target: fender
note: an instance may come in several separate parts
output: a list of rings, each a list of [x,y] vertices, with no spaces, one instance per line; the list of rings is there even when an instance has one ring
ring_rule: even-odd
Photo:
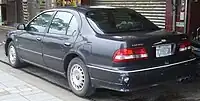
[[[8,55],[7,50],[9,43],[13,40],[15,45],[17,45],[15,39],[15,35],[17,34],[14,34],[18,31],[11,31],[7,33],[6,36],[6,41],[4,46],[5,52],[6,57]]]
[[[79,51],[74,50],[70,50],[67,54],[65,54],[63,61],[67,58],[65,57],[67,57],[72,54],[76,54],[77,55],[82,59],[85,64],[87,64],[87,59],[85,55]]]
[[[82,60],[85,64],[86,66],[88,63],[88,57],[91,53],[91,45],[85,44],[82,45],[77,49],[76,50],[74,49],[71,50],[64,56],[63,63],[64,70],[68,69],[65,67],[66,63],[65,65],[65,60],[68,56],[72,54],[76,54],[81,60],[82,58]],[[89,75],[91,75],[90,72]],[[86,67],[87,69],[87,66]],[[66,76],[66,73],[65,74]]]

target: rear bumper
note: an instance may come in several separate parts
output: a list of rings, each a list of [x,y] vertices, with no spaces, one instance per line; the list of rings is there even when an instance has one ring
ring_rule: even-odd
[[[88,65],[91,77],[92,84],[97,88],[105,88],[123,92],[129,92],[140,88],[147,87],[154,84],[157,84],[171,80],[176,80],[179,78],[187,76],[191,76],[196,74],[196,58],[194,58],[192,59],[175,63],[162,66],[155,67],[144,69],[129,71],[117,70],[100,67],[99,67]]]

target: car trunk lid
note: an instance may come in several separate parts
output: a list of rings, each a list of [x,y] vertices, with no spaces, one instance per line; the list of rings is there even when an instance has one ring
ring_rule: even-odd
[[[144,32],[132,33],[133,35],[130,34],[126,34],[117,36],[112,36],[112,38],[117,40],[122,39],[120,40],[126,41],[127,45],[126,47],[130,49],[133,48],[142,47],[146,49],[148,56],[147,58],[130,62],[122,63],[116,63],[117,65],[120,64],[121,67],[122,65],[122,64],[126,66],[133,66],[134,64],[135,69],[140,69],[153,67],[158,66],[167,65],[175,63],[189,59],[190,59],[194,56],[191,53],[190,44],[187,38],[187,35],[173,32],[167,32],[164,30],[159,30],[158,31],[148,32]],[[180,49],[184,44],[189,46],[189,49],[183,50],[181,51]]]

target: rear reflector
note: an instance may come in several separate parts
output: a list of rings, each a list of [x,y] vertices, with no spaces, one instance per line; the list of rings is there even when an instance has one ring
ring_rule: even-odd
[[[188,50],[192,49],[191,48],[191,42],[187,41],[183,41],[185,42],[180,43],[180,47],[179,50],[180,52]]]
[[[113,56],[113,62],[126,62],[135,60],[146,59],[148,58],[148,55],[146,49],[142,47],[138,47],[136,48],[132,48],[120,49],[115,52]]]

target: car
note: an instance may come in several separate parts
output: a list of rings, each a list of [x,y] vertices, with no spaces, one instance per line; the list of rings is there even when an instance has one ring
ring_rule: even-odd
[[[156,84],[167,81],[188,77],[195,74],[195,67],[196,57],[192,54],[190,42],[187,35],[177,32],[168,32],[165,30],[160,28],[140,14],[134,10],[126,8],[118,8],[110,7],[106,8],[90,7],[66,7],[64,8],[52,9],[41,12],[26,24],[20,24],[17,26],[17,30],[8,32],[5,47],[5,53],[8,58],[10,65],[15,68],[19,68],[29,63],[64,76],[69,83],[71,90],[77,95],[82,97],[89,96],[94,93],[96,88],[104,88],[122,92],[130,92],[136,89]]]
[[[199,37],[200,31],[200,27],[198,27],[196,32],[192,34],[190,38],[192,45],[192,51],[198,58],[199,61],[200,53],[200,35]]]

